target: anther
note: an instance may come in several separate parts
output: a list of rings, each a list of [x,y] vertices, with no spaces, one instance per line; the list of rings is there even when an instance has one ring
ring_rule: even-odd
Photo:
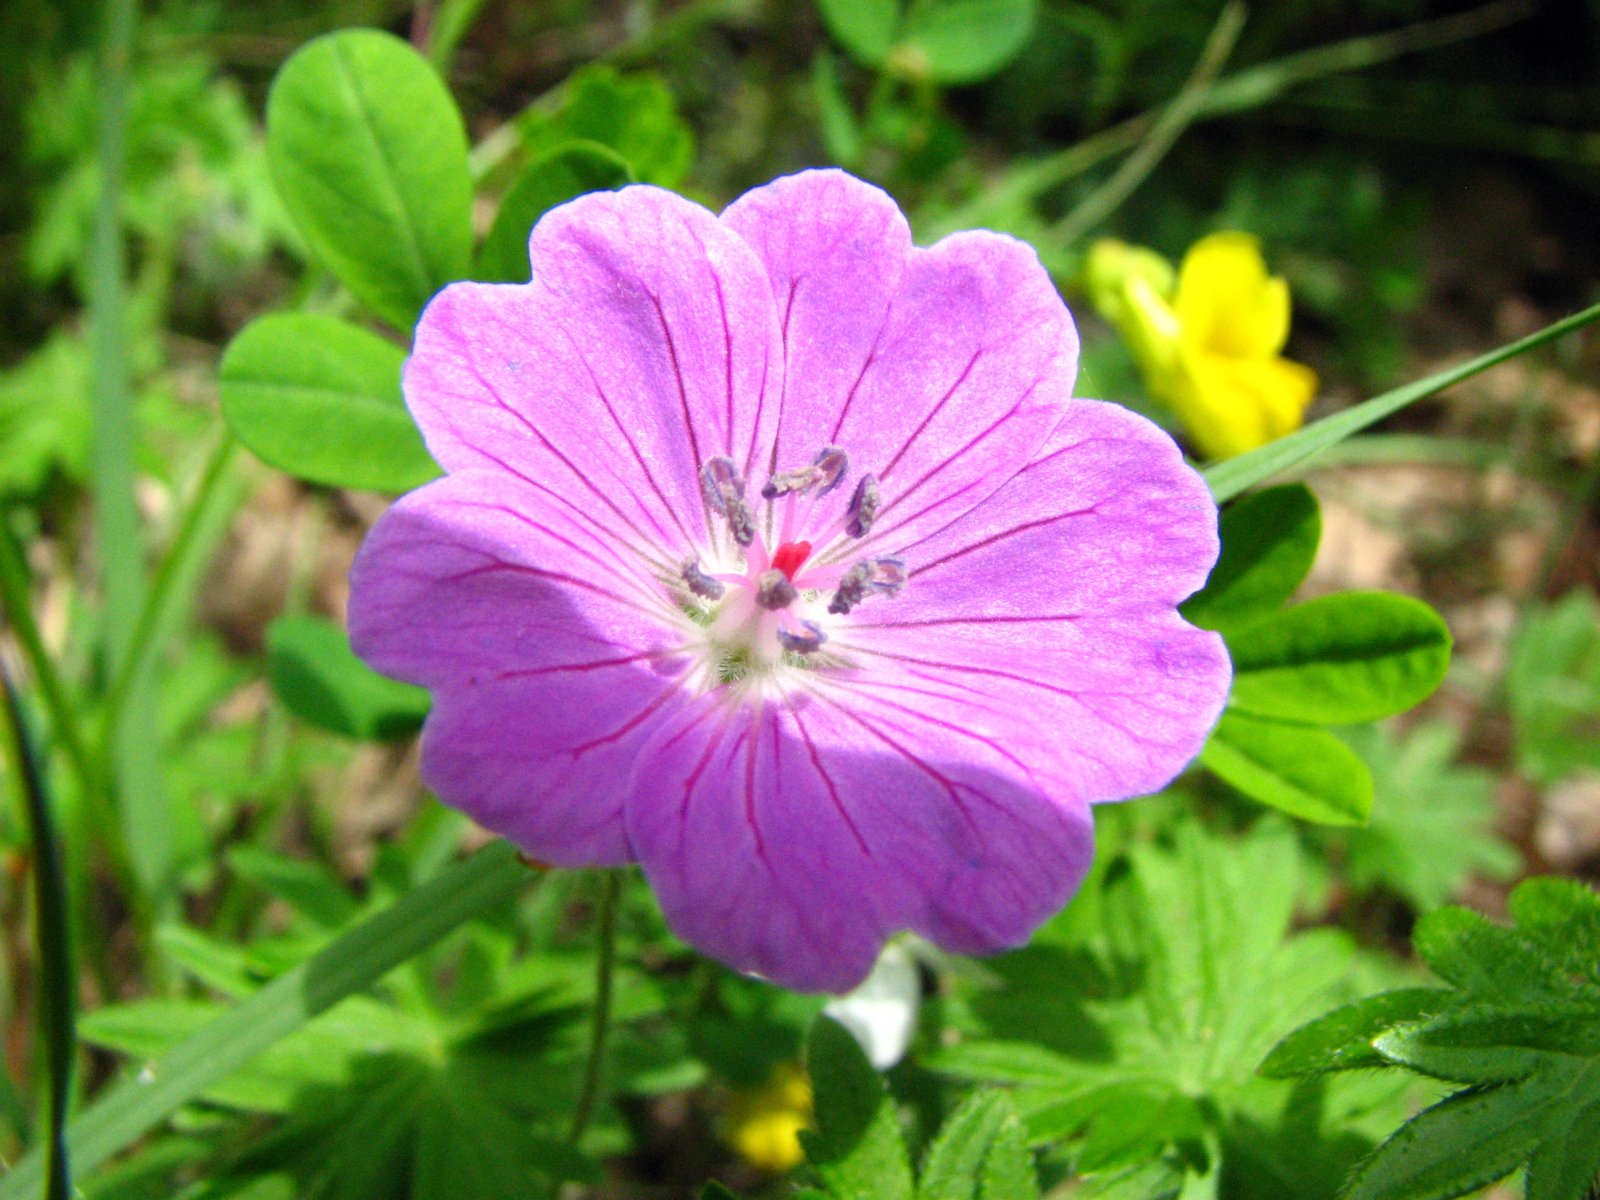
[[[780,644],[785,650],[803,654],[812,653],[819,649],[826,640],[826,635],[816,622],[805,620],[799,622],[804,632],[796,632],[780,627],[777,632],[777,638]]]
[[[859,560],[844,574],[827,610],[834,614],[846,614],[871,594],[895,595],[902,589],[907,579],[905,560],[892,556]]]
[[[746,482],[733,461],[725,456],[717,456],[708,460],[701,468],[700,477],[703,493],[708,506],[726,518],[733,538],[741,547],[750,545],[754,537],[754,523],[744,498]]]
[[[762,497],[769,500],[791,493],[805,493],[818,488],[818,497],[827,495],[843,480],[848,468],[848,454],[838,447],[825,446],[807,466],[776,472],[762,488]]]
[[[780,570],[774,568],[762,572],[757,581],[756,599],[758,604],[769,610],[779,610],[788,606],[798,595],[797,590],[787,576]]]
[[[726,590],[724,583],[708,574],[702,569],[698,560],[691,560],[682,567],[682,577],[692,594],[713,600],[720,598]]]
[[[861,538],[869,533],[875,521],[880,506],[880,493],[876,476],[870,473],[862,476],[855,489],[847,513],[847,530],[852,537]]]

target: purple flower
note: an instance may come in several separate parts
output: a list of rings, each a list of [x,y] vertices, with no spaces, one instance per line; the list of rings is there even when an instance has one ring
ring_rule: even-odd
[[[1214,504],[1167,436],[1121,407],[1073,398],[1078,342],[1070,317],[1030,248],[982,230],[916,249],[903,216],[886,194],[839,171],[808,171],[750,191],[719,216],[671,193],[645,186],[586,196],[547,214],[531,233],[531,284],[448,286],[425,310],[404,379],[407,402],[446,476],[401,499],[371,533],[352,571],[353,646],[380,671],[431,688],[435,703],[423,736],[423,775],[440,796],[541,859],[561,865],[640,863],[677,933],[727,963],[797,989],[844,991],[865,977],[887,935],[908,928],[955,952],[982,953],[1020,944],[1075,891],[1092,857],[1091,804],[1158,790],[1197,753],[1226,696],[1230,667],[1220,639],[1186,625],[1173,607],[1202,584],[1217,554]]]

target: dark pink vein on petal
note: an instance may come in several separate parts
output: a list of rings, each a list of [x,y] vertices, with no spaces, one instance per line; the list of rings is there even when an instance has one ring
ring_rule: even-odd
[[[987,348],[980,346],[973,354],[955,382],[944,395],[923,418],[911,435],[883,469],[878,472],[880,480],[886,479],[904,455],[919,438],[928,425],[938,414],[955,393],[966,381],[977,362]]]
[[[820,755],[798,710],[789,697],[784,701],[796,728],[800,734],[814,769],[824,785],[834,808],[850,830],[864,857],[872,858],[872,852],[852,817],[844,805],[835,783],[823,764]]]

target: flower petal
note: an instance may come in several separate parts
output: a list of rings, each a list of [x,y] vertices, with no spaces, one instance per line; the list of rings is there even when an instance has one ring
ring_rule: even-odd
[[[772,440],[782,380],[782,355],[770,284],[750,247],[699,206],[661,189],[638,186],[582,197],[545,215],[530,237],[533,281],[526,285],[454,284],[439,293],[422,317],[405,375],[406,399],[434,456],[447,471],[490,466],[567,497],[612,537],[657,550],[662,561],[677,561],[707,542],[707,520],[697,477],[707,458],[728,454],[749,473]]]
[[[810,170],[779,179],[746,193],[725,210],[720,220],[750,244],[770,278],[784,343],[786,388],[773,456],[778,469],[800,464],[833,439],[839,417],[873,353],[912,250],[910,228],[894,201],[885,192],[839,170]]]
[[[1220,637],[1188,626],[1174,606],[1202,584],[1218,553],[1215,508],[1201,479],[1185,465],[1170,438],[1144,419],[1115,405],[1079,400],[1038,458],[970,516],[909,548],[910,580],[901,596],[864,606],[832,638],[836,648],[859,655],[864,674],[891,663],[933,685],[982,691],[996,703],[1027,713],[1050,734],[1072,797],[1087,802],[1126,798],[1160,789],[1198,753],[1226,698],[1231,667]]]
[[[674,929],[692,943],[734,966],[798,990],[844,992],[867,975],[886,936],[907,927],[958,953],[986,953],[1021,944],[1033,929],[1061,906],[1081,881],[1093,851],[1088,808],[1051,797],[1048,781],[1030,777],[1022,755],[1038,757],[1039,737],[1012,715],[957,695],[931,705],[883,688],[871,696],[819,677],[812,689],[787,699],[734,708],[715,694],[678,707],[639,756],[626,818],[630,839]]]
[[[375,526],[353,565],[350,619],[352,645],[376,670],[432,688],[435,702],[423,733],[423,776],[444,800],[543,860],[569,865],[630,861],[621,812],[630,763],[678,686],[670,673],[682,635],[660,587],[568,508],[501,471],[459,471],[402,498]]]
[[[1290,299],[1286,280],[1269,276],[1258,238],[1244,232],[1220,232],[1206,236],[1189,248],[1180,267],[1174,304],[1185,340],[1214,353],[1241,358],[1262,358],[1274,356],[1284,345],[1289,332]]]
[[[1031,247],[1002,235],[980,231],[957,234],[912,253],[887,322],[865,370],[838,420],[831,440],[850,451],[855,470],[877,474],[883,499],[876,527],[865,541],[850,544],[846,553],[893,552],[947,524],[983,501],[1035,455],[1069,403],[1076,374],[1078,338],[1070,317]]]

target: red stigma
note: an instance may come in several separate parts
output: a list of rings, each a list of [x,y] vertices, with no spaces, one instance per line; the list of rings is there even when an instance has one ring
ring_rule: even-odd
[[[796,573],[806,560],[812,548],[808,540],[781,544],[774,553],[771,562],[772,568],[780,571],[792,582]]]

